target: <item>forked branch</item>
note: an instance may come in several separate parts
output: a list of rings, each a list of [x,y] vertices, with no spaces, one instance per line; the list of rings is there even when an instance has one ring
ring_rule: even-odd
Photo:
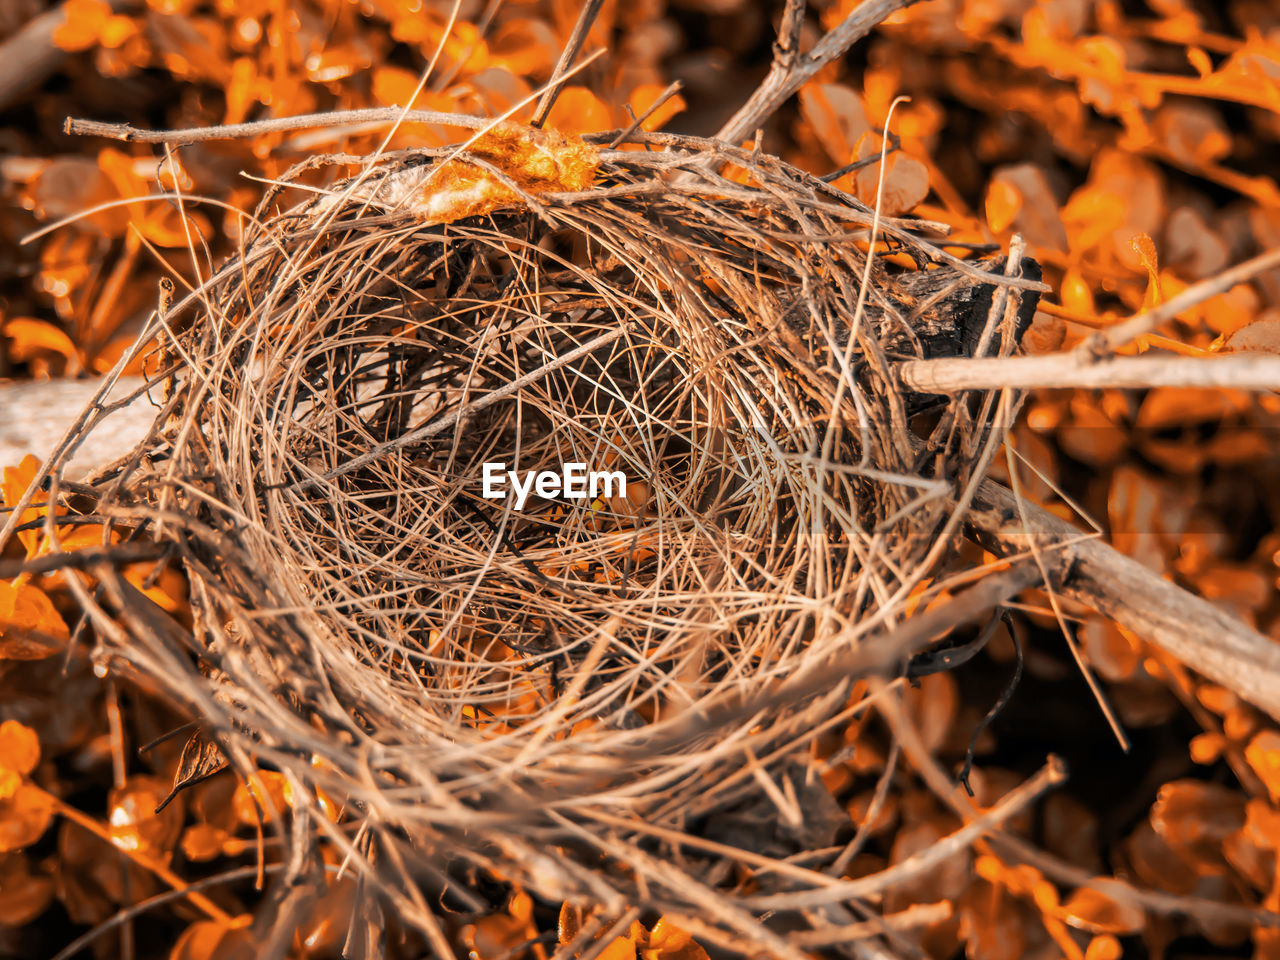
[[[806,55],[798,51],[799,18],[803,15],[804,3],[791,1],[784,11],[773,63],[768,75],[748,100],[716,134],[716,139],[735,144],[749,136],[788,99],[825,66],[846,52],[850,47],[893,13],[919,0],[870,0],[859,5],[839,24],[823,36]]]

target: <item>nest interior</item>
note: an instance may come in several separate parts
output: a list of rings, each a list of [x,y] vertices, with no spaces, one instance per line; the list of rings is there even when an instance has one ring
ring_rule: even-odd
[[[505,154],[515,132],[464,149],[389,157],[281,213],[265,204],[246,228],[240,254],[162,318],[171,397],[151,440],[99,479],[103,511],[172,545],[191,577],[195,630],[164,628],[120,582],[110,596],[127,631],[105,640],[107,654],[162,683],[243,771],[265,762],[293,778],[303,805],[320,791],[345,798],[348,819],[294,827],[328,837],[425,927],[433,923],[375,853],[390,844],[446,887],[444,862],[487,870],[542,895],[617,905],[635,898],[690,909],[702,890],[723,886],[723,853],[674,853],[671,836],[713,835],[710,815],[755,803],[762,789],[751,768],[780,768],[848,706],[849,677],[808,701],[740,713],[733,723],[692,722],[729,697],[745,704],[771,683],[832,656],[894,611],[947,550],[938,539],[990,426],[991,401],[910,397],[893,380],[894,361],[963,352],[982,336],[1002,261],[959,261],[902,220],[877,221],[877,237],[915,270],[865,258],[873,212],[834,188],[775,159],[691,138],[634,133],[653,153],[520,131],[553,165],[539,180]],[[483,465],[493,461],[524,474],[579,463],[626,474],[628,488],[573,500],[531,494],[523,508],[482,496]],[[743,840],[760,856],[790,853],[782,827]],[[986,331],[993,350],[1012,350],[1018,321],[1012,313]],[[474,197],[478,184],[501,199],[440,214],[442,195]],[[748,922],[726,907],[713,923],[731,928]],[[563,175],[566,163],[590,167],[581,184]]]

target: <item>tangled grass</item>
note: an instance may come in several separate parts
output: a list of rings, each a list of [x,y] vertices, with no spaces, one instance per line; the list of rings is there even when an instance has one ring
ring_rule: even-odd
[[[859,202],[774,158],[694,138],[634,132],[629,140],[661,151],[617,150],[612,133],[571,144],[539,131],[501,131],[467,149],[384,157],[283,212],[271,213],[285,182],[246,225],[240,254],[185,299],[158,312],[168,400],[149,441],[91,481],[99,511],[124,531],[165,543],[190,575],[194,630],[180,628],[104,567],[105,595],[82,597],[97,613],[107,657],[163,686],[246,778],[267,764],[291,782],[294,886],[322,837],[438,946],[441,926],[420,891],[433,890],[461,909],[478,909],[475,871],[617,916],[636,904],[660,907],[731,950],[750,942],[795,957],[800,947],[746,910],[751,894],[814,888],[817,872],[785,869],[739,885],[731,865],[771,863],[796,852],[786,833],[820,818],[802,797],[815,774],[794,760],[813,739],[867,705],[849,696],[855,676],[832,675],[828,686],[796,701],[759,699],[786,678],[816,670],[903,614],[908,597],[948,554],[955,531],[953,494],[979,475],[1000,434],[1000,412],[989,397],[930,400],[905,394],[892,375],[892,361],[954,351],[971,335],[941,308],[971,292],[1018,286],[931,243],[918,222],[881,220]],[[566,502],[532,497],[523,511],[480,495],[483,462],[538,472],[574,462],[626,472],[628,493]],[[1015,341],[1001,294],[980,340],[1007,355]],[[503,152],[518,140],[561,163],[539,179]],[[722,825],[756,803],[783,827],[735,833]],[[917,272],[866,259],[872,241],[917,263]],[[570,190],[566,163],[586,176]],[[441,212],[447,189],[465,199]],[[326,796],[346,812],[327,817]]]

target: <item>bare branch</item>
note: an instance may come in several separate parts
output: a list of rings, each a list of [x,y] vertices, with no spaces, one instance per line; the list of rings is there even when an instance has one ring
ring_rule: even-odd
[[[1245,390],[1280,390],[1280,356],[1254,353],[1205,358],[1174,356],[1110,357],[1099,359],[1094,355],[1070,351],[1030,357],[990,358],[943,358],[902,362],[896,369],[901,382],[909,389],[930,394],[954,394],[970,390],[1058,388],[1098,389],[1137,389],[1161,387],[1231,388]]]
[[[1222,608],[1183,589],[1097,539],[1087,537],[1071,525],[1026,500],[1020,505],[1029,527],[1020,525],[1019,507],[1011,491],[989,479],[981,484],[967,518],[978,541],[986,548],[1005,556],[1025,554],[1034,538],[1042,552],[1057,551],[1065,562],[1071,563],[1073,573],[1061,586],[1062,591],[1129,629],[1139,637],[1158,646],[1189,667],[1230,690],[1276,719],[1280,719],[1280,645],[1243,623]]]
[[[822,37],[806,55],[800,55],[790,46],[795,8],[803,9],[803,4],[789,4],[783,19],[782,33],[769,74],[749,99],[716,135],[717,139],[736,144],[752,133],[788,99],[825,66],[848,50],[853,43],[865,36],[877,25],[893,13],[919,0],[869,0],[855,8],[846,19]]]
[[[1192,286],[1155,308],[1093,335],[1082,346],[1082,350],[1096,353],[1120,347],[1158,329],[1163,324],[1188,309],[1260,274],[1280,265],[1280,247],[1259,255]]]
[[[381,124],[414,123],[441,124],[478,129],[491,122],[488,118],[465,115],[417,110],[406,111],[398,107],[388,107],[298,115],[243,123],[175,130],[146,130],[124,123],[110,123],[68,117],[64,124],[64,132],[70,135],[99,136],[122,141],[181,145],[214,140],[247,138],[273,132],[377,123]]]
[[[570,74],[570,68],[586,40],[603,4],[603,0],[585,0],[571,34],[554,69],[552,76],[538,103],[531,125],[540,128],[544,123]]]

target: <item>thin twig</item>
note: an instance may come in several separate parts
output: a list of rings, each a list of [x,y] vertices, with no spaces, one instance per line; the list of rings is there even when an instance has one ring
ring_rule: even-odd
[[[754,93],[716,135],[717,139],[736,145],[758,128],[807,82],[829,63],[841,55],[891,14],[919,0],[868,0],[855,7],[845,19],[821,38],[806,55],[801,55],[791,46],[779,49],[769,73]],[[787,30],[791,19],[784,15],[783,29]],[[794,12],[795,7],[804,8],[799,4],[790,4],[787,11]]]
[[[1094,334],[1079,348],[1082,352],[1098,354],[1121,347],[1154,331],[1177,315],[1274,267],[1280,266],[1280,247],[1263,253],[1192,286],[1151,310]]]
[[[1202,358],[1171,355],[1130,357],[1113,356],[1100,359],[1073,350],[1030,357],[988,358],[944,358],[904,361],[895,368],[903,385],[912,390],[932,394],[953,394],[967,391],[1005,388],[1020,389],[1142,389],[1160,387],[1191,387],[1251,390],[1280,390],[1280,356],[1258,353],[1245,353]]]
[[[1034,538],[1045,555],[1052,552],[1071,565],[1072,575],[1060,586],[1063,591],[1171,654],[1181,662],[1232,691],[1280,721],[1280,646],[1220,607],[1189,592],[1095,538],[1089,538],[1068,523],[1025,499],[1020,507],[1028,525],[1020,523],[1019,506],[1010,490],[989,479],[981,484],[966,519],[979,542],[1000,555],[1023,555]]]
[[[752,898],[752,906],[759,910],[790,910],[807,908],[875,895],[921,876],[967,848],[976,840],[1024,810],[1047,792],[1065,781],[1068,777],[1065,765],[1057,756],[1050,756],[1044,767],[1034,776],[1008,793],[996,804],[951,834],[908,858],[880,872],[819,889],[770,895]]]
[[[603,4],[603,0],[585,0],[580,10],[572,32],[555,67],[550,81],[537,105],[531,126],[539,128],[543,125],[560,94],[568,77],[569,70],[586,40]]]
[[[667,86],[659,96],[640,115],[636,116],[631,124],[617,135],[608,145],[609,150],[615,148],[620,144],[628,140],[642,124],[669,100],[683,89],[683,81],[677,80]]]
[[[64,123],[64,133],[70,135],[99,136],[122,141],[179,145],[215,140],[248,138],[276,132],[327,127],[373,124],[421,123],[457,126],[478,129],[490,122],[489,118],[432,111],[415,110],[405,111],[401,106],[298,115],[234,124],[176,130],[145,130],[126,123],[112,123],[68,117]]]

